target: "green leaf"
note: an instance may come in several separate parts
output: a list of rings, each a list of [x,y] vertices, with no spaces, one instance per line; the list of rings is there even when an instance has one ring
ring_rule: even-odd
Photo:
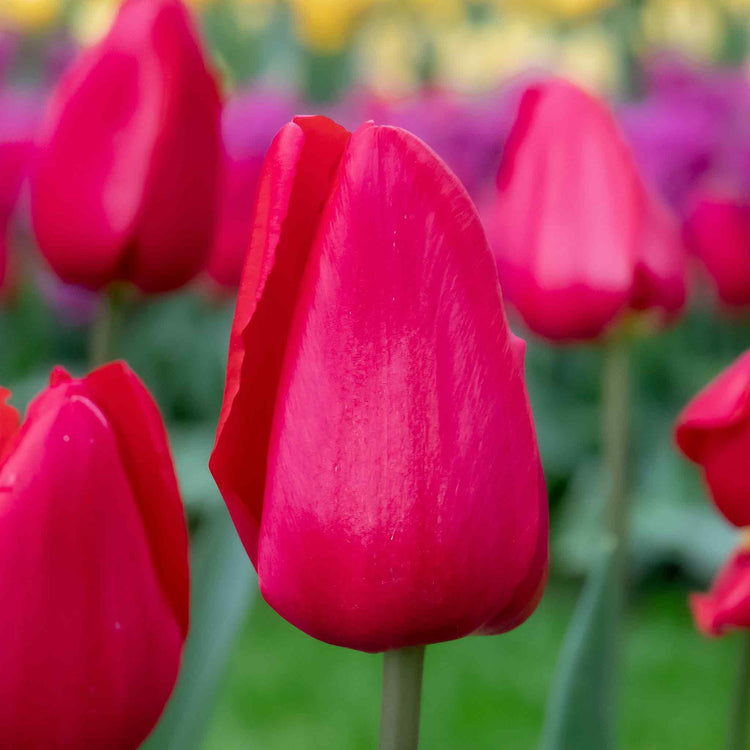
[[[200,747],[207,730],[217,690],[228,661],[231,649],[255,592],[254,573],[225,507],[221,505],[213,510],[196,534],[191,557],[192,593],[191,624],[177,685],[159,723],[142,747],[148,750],[189,750]]]
[[[608,750],[616,746],[615,679],[619,599],[614,545],[609,545],[595,560],[564,641],[548,701],[544,730],[541,745],[542,750]]]

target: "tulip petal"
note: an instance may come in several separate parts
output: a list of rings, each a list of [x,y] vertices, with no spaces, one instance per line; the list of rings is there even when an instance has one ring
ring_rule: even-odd
[[[0,539],[4,573],[0,577],[0,721],[0,743],[6,747],[39,747],[134,748],[142,741],[154,725],[176,679],[184,637],[154,572],[149,545],[131,488],[105,415],[86,397],[67,394],[65,385],[48,390],[30,411],[15,448],[0,469]]]
[[[277,393],[258,553],[259,581],[263,595],[281,615],[313,636],[335,644],[373,651],[457,638],[479,630],[502,612],[504,624],[514,619],[506,609],[537,564],[547,505],[541,501],[539,458],[519,354],[508,329],[494,266],[476,210],[458,181],[424,144],[399,128],[365,126],[352,135],[335,180],[305,272]]]
[[[153,559],[155,569],[165,595],[169,600],[183,636],[187,635],[189,615],[189,598],[188,539],[182,504],[175,475],[166,432],[156,404],[138,377],[123,363],[114,363],[91,372],[76,388],[92,400],[106,417],[117,439],[118,448],[141,518]]]
[[[726,630],[740,628],[750,628],[750,550],[740,548],[735,552],[720,572],[709,594],[695,594],[691,596],[690,602],[696,624],[703,633],[709,636],[722,636]]]
[[[63,79],[51,102],[32,181],[32,215],[38,243],[51,266],[64,281],[97,288],[111,280],[123,259],[138,213],[159,123],[158,105],[161,89],[156,60],[144,50],[141,60],[143,71],[139,70],[138,60],[119,45],[115,34],[112,45],[93,48]]]
[[[18,430],[19,424],[19,415],[16,409],[6,403],[11,394],[9,390],[0,387],[0,463],[4,459]]]
[[[159,115],[161,127],[154,148],[136,232],[133,240],[133,251],[126,259],[126,276],[145,292],[155,293],[178,288],[188,281],[202,268],[211,245],[218,204],[216,199],[221,155],[220,116],[221,104],[216,84],[206,66],[187,10],[179,1],[167,0],[160,3],[161,10],[153,23],[151,44],[160,67],[164,97]],[[139,0],[142,6],[147,7],[153,0]]]
[[[634,270],[638,233],[643,207],[642,186],[631,157],[608,110],[594,98],[562,80],[552,80],[530,87],[522,98],[517,119],[508,140],[498,178],[498,199],[492,218],[493,247],[497,260],[503,291],[533,331],[553,340],[591,339],[601,334],[628,302],[634,280]]]
[[[636,310],[662,309],[662,317],[668,320],[675,316],[683,307],[687,298],[686,281],[686,256],[679,225],[676,218],[664,203],[655,197],[650,197],[648,209],[645,215],[639,243],[639,257],[636,265],[634,283],[630,307]]]
[[[698,197],[685,223],[685,230],[690,246],[703,263],[716,289],[719,299],[728,306],[739,307],[750,305],[750,200],[709,192]]]
[[[710,383],[691,401],[678,418],[675,433],[677,445],[689,459],[701,465],[714,502],[729,521],[739,527],[750,526],[750,476],[746,470],[747,458],[750,452],[750,351],[748,351]]]
[[[675,435],[678,445],[688,458],[696,462],[701,462],[706,439],[712,432],[729,429],[750,417],[750,350],[739,357],[735,362],[701,390],[691,401],[678,417]]]
[[[240,287],[230,341],[226,386],[215,446],[210,462],[210,467],[251,560],[255,563],[266,473],[266,460],[279,376],[300,282],[331,182],[350,133],[324,117],[296,118],[279,132],[268,151],[259,182],[253,233]]]

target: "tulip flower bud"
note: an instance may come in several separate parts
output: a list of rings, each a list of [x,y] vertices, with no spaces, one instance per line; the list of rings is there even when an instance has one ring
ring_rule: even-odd
[[[220,102],[216,84],[206,64],[188,14],[179,0],[125,0],[108,35],[98,45],[84,53],[63,78],[53,96],[44,126],[38,160],[32,180],[33,223],[40,249],[56,274],[66,282],[97,289],[117,280],[128,280],[145,292],[164,292],[183,285],[202,269],[212,242],[220,152]]]
[[[530,86],[523,95],[498,174],[496,202],[488,218],[503,291],[532,331],[549,339],[563,341],[593,339],[600,336],[629,310],[656,310],[662,318],[675,315],[685,302],[685,260],[677,224],[666,207],[649,195],[613,119],[606,107],[584,91],[562,80],[551,80]]]
[[[226,389],[211,469],[258,575],[262,594],[274,609],[303,631],[329,643],[372,652],[453,639],[479,632],[498,633],[519,625],[535,609],[545,584],[548,554],[546,494],[523,372],[523,344],[508,329],[496,272],[476,210],[459,182],[431,150],[405,130],[366,124],[352,134],[324,117],[297,118],[280,131],[268,152],[260,178],[251,244],[242,279],[230,342]]]
[[[702,467],[713,501],[729,522],[738,527],[750,526],[750,477],[745,467],[750,452],[750,349],[701,391],[687,406],[678,417],[675,433],[677,445],[688,458]]]
[[[24,423],[18,430],[18,414],[4,403],[8,391],[0,392],[0,665],[0,746],[10,748],[135,748],[143,741],[158,719],[175,683],[187,630],[189,588],[186,527],[165,431],[155,404],[137,377],[123,364],[115,362],[77,381],[58,369],[53,374],[48,388],[31,403]]]
[[[750,305],[750,201],[743,201],[736,197],[711,191],[699,194],[686,221],[685,230],[691,250],[699,257],[715,287],[718,298],[727,306],[738,307]]]

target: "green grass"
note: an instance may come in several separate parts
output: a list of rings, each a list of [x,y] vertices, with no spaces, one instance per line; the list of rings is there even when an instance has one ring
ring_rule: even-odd
[[[376,744],[380,690],[381,658],[321,644],[281,620],[259,597],[240,635],[224,682],[205,746],[207,750],[289,750],[374,748]],[[551,585],[537,613],[521,628],[505,636],[470,638],[427,648],[421,742],[425,749],[503,748],[509,750],[536,748],[548,689],[558,651],[577,596],[575,589],[558,583]],[[687,609],[684,589],[654,589],[642,594],[630,615],[622,704],[621,747],[634,750],[711,750],[722,746],[736,647],[733,637],[711,642],[696,634]]]

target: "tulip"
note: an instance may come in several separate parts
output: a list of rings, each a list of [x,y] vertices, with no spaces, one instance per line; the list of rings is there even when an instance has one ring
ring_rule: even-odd
[[[106,38],[82,55],[62,79],[53,96],[43,128],[39,157],[32,181],[32,214],[38,245],[52,268],[62,280],[97,290],[116,280],[130,281],[145,292],[154,293],[179,288],[203,268],[212,241],[220,154],[220,102],[216,84],[204,59],[188,13],[179,0],[125,0]]]
[[[691,607],[696,624],[705,635],[713,637],[723,635],[727,629],[750,629],[750,544],[737,550],[719,574],[709,594],[693,594],[690,599]]]
[[[747,476],[746,465],[750,449],[750,349],[700,391],[678,417],[675,433],[677,445],[688,458],[701,466],[712,497],[717,507],[730,523],[744,529],[739,547],[720,572],[710,592],[691,596],[690,602],[696,624],[707,636],[719,636],[729,629],[745,629],[741,651],[738,659],[739,669],[731,707],[727,745],[730,750],[744,750],[750,740],[747,705],[750,694],[750,527],[750,481]]]
[[[750,201],[712,191],[702,191],[696,198],[685,224],[685,230],[689,245],[702,262],[714,286],[719,300],[729,307],[741,307],[750,305]]]
[[[114,363],[76,381],[59,368],[53,372],[49,387],[33,401],[19,430],[17,413],[4,402],[8,391],[0,393],[0,599],[0,746],[10,748],[136,748],[153,728],[175,683],[188,626],[189,588],[186,527],[166,435],[156,405],[140,381],[124,364]]]
[[[717,507],[730,523],[738,527],[750,526],[750,478],[746,469],[747,458],[750,454],[750,349],[701,391],[687,406],[678,418],[675,434],[677,445],[690,460],[700,465],[712,497]]]
[[[290,98],[268,91],[259,90],[238,95],[228,102],[224,109],[222,121],[223,147],[222,172],[218,216],[213,244],[206,268],[208,276],[221,287],[238,288],[252,229],[252,208],[258,179],[265,154],[276,132],[288,120],[295,108]]]
[[[278,133],[266,157],[259,184],[252,239],[242,279],[231,336],[225,396],[210,467],[257,573],[263,596],[279,614],[310,635],[333,644],[373,652],[509,630],[530,616],[542,594],[547,568],[547,518],[546,495],[523,373],[523,344],[508,329],[494,265],[476,210],[459,182],[430,149],[404,129],[366,124],[351,134],[325,117],[297,118]]]
[[[685,260],[677,226],[666,207],[649,194],[606,106],[577,87],[561,80],[551,80],[528,87],[521,100],[518,116],[510,134],[497,179],[498,196],[490,220],[500,278],[504,292],[532,331],[549,339],[560,341],[595,339],[603,335],[630,311],[649,309],[665,320],[676,314],[685,302]]]

